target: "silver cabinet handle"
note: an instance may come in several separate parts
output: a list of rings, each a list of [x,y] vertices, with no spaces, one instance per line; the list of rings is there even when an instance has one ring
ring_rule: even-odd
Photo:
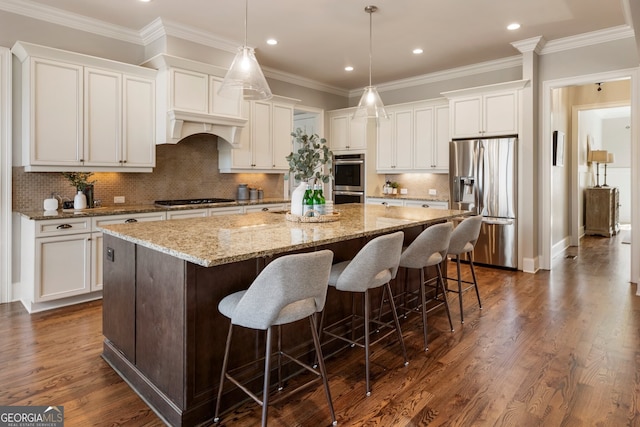
[[[265,207],[264,208],[263,206],[262,211],[269,211],[269,208]]]
[[[124,221],[126,223],[134,223],[138,222],[137,219],[133,218],[131,218]]]
[[[68,229],[72,228],[72,225],[68,224],[61,224],[56,227],[58,229],[64,230],[62,229]]]

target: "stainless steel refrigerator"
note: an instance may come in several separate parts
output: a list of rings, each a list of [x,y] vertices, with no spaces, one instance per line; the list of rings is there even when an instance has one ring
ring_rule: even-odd
[[[517,137],[506,137],[505,138],[456,140],[450,142],[450,169],[449,173],[451,209],[469,210],[484,217],[480,235],[475,247],[473,259],[477,263],[517,269],[518,256],[517,233]]]

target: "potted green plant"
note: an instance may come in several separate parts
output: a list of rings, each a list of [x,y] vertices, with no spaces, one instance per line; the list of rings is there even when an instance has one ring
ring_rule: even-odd
[[[291,133],[298,147],[295,151],[286,156],[289,166],[289,170],[295,179],[301,181],[301,184],[293,191],[291,199],[291,213],[297,215],[302,215],[302,200],[307,184],[312,184],[312,180],[316,180],[325,183],[329,182],[332,176],[331,165],[333,154],[326,144],[326,138],[321,138],[316,134],[308,135],[301,129],[297,127],[296,131]]]
[[[93,186],[97,180],[90,181],[90,177],[94,174],[91,172],[62,172],[62,174],[71,184],[76,189],[77,193],[74,198],[74,209],[83,209],[88,206],[93,208]],[[88,198],[85,192],[90,192],[90,196]]]

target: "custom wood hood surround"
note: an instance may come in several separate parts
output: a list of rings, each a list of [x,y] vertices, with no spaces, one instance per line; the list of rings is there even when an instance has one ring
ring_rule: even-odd
[[[243,116],[241,92],[234,98],[226,98],[216,94],[222,83],[226,69],[213,65],[202,63],[160,53],[142,65],[158,70],[157,87],[156,144],[174,144],[193,134],[206,133],[218,136],[235,148],[240,147],[239,134],[249,121]]]

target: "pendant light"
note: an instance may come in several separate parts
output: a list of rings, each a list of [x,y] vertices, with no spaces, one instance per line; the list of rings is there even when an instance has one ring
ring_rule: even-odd
[[[357,108],[353,116],[354,120],[371,118],[380,119],[389,119],[382,101],[376,89],[372,84],[372,13],[376,12],[378,8],[375,6],[366,6],[364,11],[369,14],[370,19],[369,50],[369,84],[365,89]]]
[[[254,49],[247,45],[248,0],[245,0],[244,46],[239,47],[235,57],[225,77],[222,85],[218,91],[218,94],[229,97],[236,97],[239,89],[242,91],[242,95],[245,100],[264,100],[272,98],[272,94],[267,82],[255,56]]]

